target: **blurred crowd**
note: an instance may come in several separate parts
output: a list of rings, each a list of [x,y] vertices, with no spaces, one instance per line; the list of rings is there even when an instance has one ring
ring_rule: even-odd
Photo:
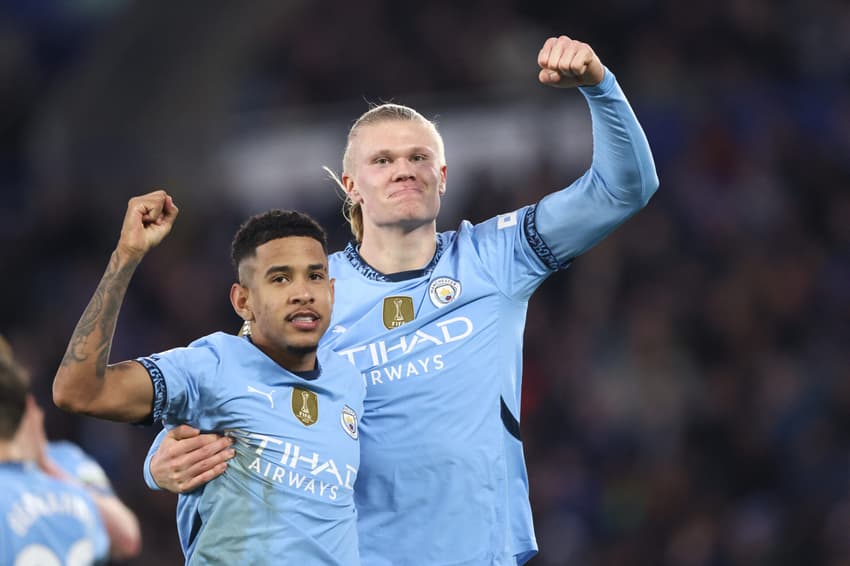
[[[586,4],[497,0],[408,6],[375,0],[335,5],[330,19],[325,5],[305,3],[286,15],[277,10],[250,51],[250,65],[235,75],[216,117],[244,137],[253,117],[302,107],[314,113],[338,104],[360,104],[339,124],[338,145],[366,99],[419,97],[431,93],[456,114],[475,112],[478,93],[535,86],[534,57],[545,36],[562,33],[587,41],[617,76],[644,126],[656,158],[661,187],[650,204],[611,237],[546,282],[530,303],[526,335],[522,425],[540,553],[531,565],[850,566],[850,214],[850,5],[845,1],[733,0],[711,3],[617,0]],[[169,18],[169,3],[10,1],[0,1],[0,262],[3,272],[0,326],[34,374],[33,389],[43,406],[49,406],[50,382],[74,325],[105,267],[129,196],[145,191],[163,160],[111,163],[114,154],[75,147],[75,153],[92,161],[56,167],[55,155],[42,155],[47,108],[115,31],[138,18]],[[210,331],[239,329],[226,296],[232,277],[227,259],[230,237],[247,212],[237,202],[238,189],[191,175],[176,199],[200,207],[204,214],[183,218],[169,241],[150,255],[134,280],[119,325],[112,359],[123,359],[181,344]],[[143,523],[146,544],[137,564],[182,564],[173,518],[175,497],[145,489],[140,466],[155,429],[105,423],[47,410],[50,437],[75,439],[98,459]],[[576,178],[588,164],[542,156],[503,176],[496,165],[467,177],[465,189],[452,195],[452,145],[447,146],[450,197],[457,213],[439,220],[449,230],[462,218],[478,221],[536,200]],[[348,238],[334,198],[311,211],[329,230],[334,250]],[[196,16],[214,21],[224,2],[195,3]],[[564,130],[564,144],[590,147],[590,136]],[[110,132],[95,114],[71,122]],[[121,172],[99,177],[99,168],[126,168],[124,186],[115,186]],[[195,168],[209,167],[210,156],[187,151]],[[298,190],[331,192],[326,183]],[[199,139],[198,146],[216,148],[216,139]]]

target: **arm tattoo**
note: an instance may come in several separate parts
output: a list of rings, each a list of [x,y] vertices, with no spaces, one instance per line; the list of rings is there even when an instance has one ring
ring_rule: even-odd
[[[119,252],[116,250],[112,255],[106,270],[101,280],[74,331],[61,364],[62,368],[88,361],[91,356],[95,356],[95,373],[100,380],[104,378],[110,350],[119,312],[130,281],[139,262],[130,263],[120,268]]]

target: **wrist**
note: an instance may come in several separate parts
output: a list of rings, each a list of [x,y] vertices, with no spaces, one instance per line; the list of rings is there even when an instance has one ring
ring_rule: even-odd
[[[133,269],[138,266],[144,257],[145,252],[140,250],[125,246],[119,244],[112,253],[111,262],[120,269],[125,269],[129,268]]]

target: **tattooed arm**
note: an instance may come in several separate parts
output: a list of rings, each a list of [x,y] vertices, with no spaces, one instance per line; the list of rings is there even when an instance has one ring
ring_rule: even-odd
[[[119,311],[134,271],[149,250],[160,243],[172,228],[178,209],[169,195],[161,190],[133,198],[129,201],[118,244],[112,254],[107,269],[75,329],[53,383],[53,400],[56,405],[65,410],[118,421],[133,422],[142,420],[150,414],[153,396],[153,387],[147,371],[133,360],[108,365],[108,359]]]

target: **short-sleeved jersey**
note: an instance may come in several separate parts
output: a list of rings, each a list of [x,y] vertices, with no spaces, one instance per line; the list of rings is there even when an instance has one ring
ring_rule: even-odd
[[[47,448],[48,457],[65,472],[87,488],[104,496],[116,496],[108,477],[99,463],[77,445],[68,441],[49,441]]]
[[[187,564],[252,564],[355,565],[359,563],[353,487],[359,468],[359,428],[364,388],[354,368],[346,360],[320,349],[318,355],[318,370],[308,380],[282,368],[247,339],[216,332],[187,346],[139,359],[151,375],[155,390],[154,417],[168,426],[185,423],[206,431],[221,431],[235,438],[235,455],[224,474],[193,493],[178,497],[178,529]]]
[[[108,534],[93,500],[83,488],[48,476],[31,463],[11,462],[1,462],[0,468],[0,511],[3,520],[0,529],[0,564],[12,566],[39,565],[86,566],[104,563],[108,560],[109,550]]]

